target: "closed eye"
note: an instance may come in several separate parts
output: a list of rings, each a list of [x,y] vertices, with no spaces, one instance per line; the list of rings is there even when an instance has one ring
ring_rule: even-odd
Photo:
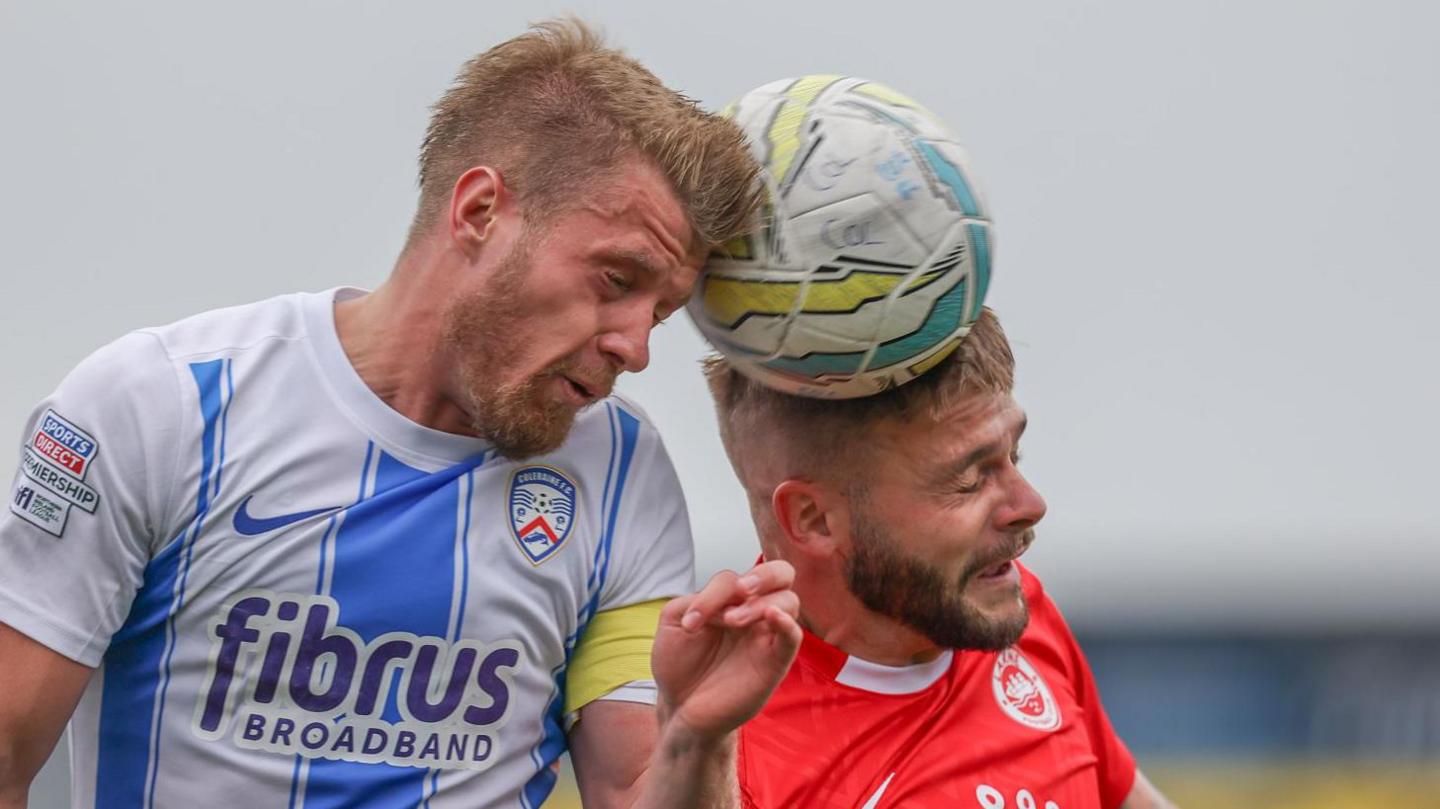
[[[966,494],[974,493],[982,487],[987,476],[979,465],[972,465],[962,470],[952,478],[951,489],[957,493]]]
[[[624,274],[616,270],[608,269],[604,272],[606,280],[612,287],[621,292],[629,292],[633,287],[631,280]]]

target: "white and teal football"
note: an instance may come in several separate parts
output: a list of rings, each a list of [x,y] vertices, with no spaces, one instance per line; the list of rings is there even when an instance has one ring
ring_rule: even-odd
[[[741,373],[783,392],[821,398],[850,398],[874,394],[916,378],[952,352],[979,315],[988,285],[993,247],[989,211],[971,173],[965,153],[950,130],[927,109],[881,84],[853,77],[815,75],[769,83],[744,95],[725,111],[745,130],[762,170],[768,198],[757,231],[721,247],[709,261],[687,309],[703,334]]]

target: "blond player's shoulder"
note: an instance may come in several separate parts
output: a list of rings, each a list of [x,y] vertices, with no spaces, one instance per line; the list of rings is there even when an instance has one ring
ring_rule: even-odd
[[[270,339],[292,340],[305,335],[302,305],[304,294],[287,294],[255,302],[205,311],[162,326],[151,327],[140,330],[159,341],[171,357],[177,360],[223,354],[245,349]]]
[[[632,416],[645,427],[654,429],[653,423],[647,411],[631,398],[617,392],[612,392],[604,401],[608,402]]]

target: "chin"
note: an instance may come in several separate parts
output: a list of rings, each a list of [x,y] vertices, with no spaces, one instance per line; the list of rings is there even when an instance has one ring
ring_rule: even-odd
[[[558,450],[565,442],[573,425],[573,416],[562,423],[558,419],[546,425],[547,429],[532,430],[527,432],[511,431],[491,435],[490,440],[500,454],[512,460],[523,460]]]
[[[1003,606],[979,611],[984,617],[985,621],[996,627],[1013,627],[1016,634],[1023,631],[1028,624],[1029,616],[1027,606],[1023,600],[1019,598]]]
[[[1017,589],[1013,596],[998,603],[983,606],[967,600],[967,615],[962,627],[953,627],[946,644],[951,647],[998,651],[1017,643],[1028,625],[1029,618],[1028,607],[1022,593]]]

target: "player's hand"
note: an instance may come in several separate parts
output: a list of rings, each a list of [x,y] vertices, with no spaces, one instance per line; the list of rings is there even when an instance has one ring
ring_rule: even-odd
[[[724,736],[758,713],[793,661],[803,637],[798,621],[799,599],[792,589],[794,569],[782,560],[759,564],[743,576],[727,570],[715,575],[698,594],[673,599],[662,612],[652,655],[652,668],[660,693],[660,715],[663,724],[678,722],[680,728],[708,739]]]

